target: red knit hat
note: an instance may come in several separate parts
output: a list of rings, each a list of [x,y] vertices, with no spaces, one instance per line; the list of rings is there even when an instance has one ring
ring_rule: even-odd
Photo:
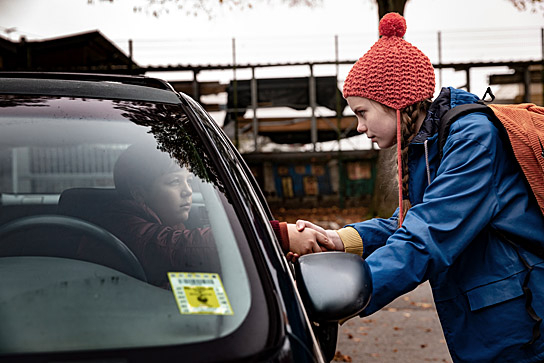
[[[380,39],[353,66],[344,82],[343,93],[344,98],[351,96],[358,96],[373,100],[398,110],[433,96],[435,89],[435,76],[434,69],[428,57],[418,49],[402,38],[406,31],[406,23],[404,18],[397,13],[388,13],[381,20],[379,24]]]
[[[388,13],[381,20],[379,24],[380,39],[356,62],[348,74],[343,87],[343,94],[344,98],[355,96],[367,98],[395,109],[397,118],[397,156],[399,191],[399,225],[402,225],[403,217],[402,172],[401,147],[401,118],[400,111],[408,106],[432,97],[435,90],[435,78],[434,69],[428,57],[418,49],[402,38],[406,31],[406,21],[399,13]]]

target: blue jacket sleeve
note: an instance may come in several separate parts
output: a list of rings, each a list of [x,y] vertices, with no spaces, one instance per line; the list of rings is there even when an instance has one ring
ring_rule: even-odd
[[[384,246],[376,249],[366,259],[371,269],[374,289],[372,301],[362,315],[368,315],[378,310],[396,298],[413,289],[430,277],[440,273],[449,267],[499,210],[496,192],[496,174],[498,169],[495,157],[497,149],[501,147],[497,131],[483,115],[470,114],[454,123],[444,149],[444,157],[437,172],[436,177],[426,189],[421,203],[412,207],[407,214],[402,227],[392,233],[392,222],[379,221],[357,226],[363,239],[363,245],[377,246],[379,240],[390,234]]]
[[[361,222],[347,225],[346,227],[351,227],[357,230],[363,241],[364,248],[363,251],[363,258],[366,258],[378,248],[384,246],[388,238],[397,230],[398,220],[398,208],[391,217],[387,219],[375,218]]]

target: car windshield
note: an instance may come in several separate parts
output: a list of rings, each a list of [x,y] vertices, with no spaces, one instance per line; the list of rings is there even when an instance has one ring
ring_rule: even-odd
[[[252,301],[250,281],[240,245],[245,238],[217,169],[187,116],[179,105],[128,101],[66,97],[22,96],[0,95],[0,277],[0,354],[10,354],[93,350],[178,345],[203,342],[227,336],[237,329],[247,317]]]

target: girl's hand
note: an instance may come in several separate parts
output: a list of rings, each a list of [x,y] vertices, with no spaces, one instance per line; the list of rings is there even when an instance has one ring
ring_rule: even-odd
[[[329,244],[321,246],[325,249],[323,250],[334,251],[344,251],[344,245],[338,233],[334,230],[326,230],[321,227],[314,224],[308,221],[302,220],[297,220],[296,225],[297,230],[301,232],[310,229],[314,230],[322,234],[327,236],[329,241],[332,242],[332,246]]]

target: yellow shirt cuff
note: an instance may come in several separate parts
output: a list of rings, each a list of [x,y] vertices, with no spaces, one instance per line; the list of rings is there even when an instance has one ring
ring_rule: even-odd
[[[363,243],[362,239],[357,230],[352,227],[346,227],[341,229],[337,230],[337,232],[341,239],[344,246],[345,252],[352,253],[361,256],[363,255]]]

